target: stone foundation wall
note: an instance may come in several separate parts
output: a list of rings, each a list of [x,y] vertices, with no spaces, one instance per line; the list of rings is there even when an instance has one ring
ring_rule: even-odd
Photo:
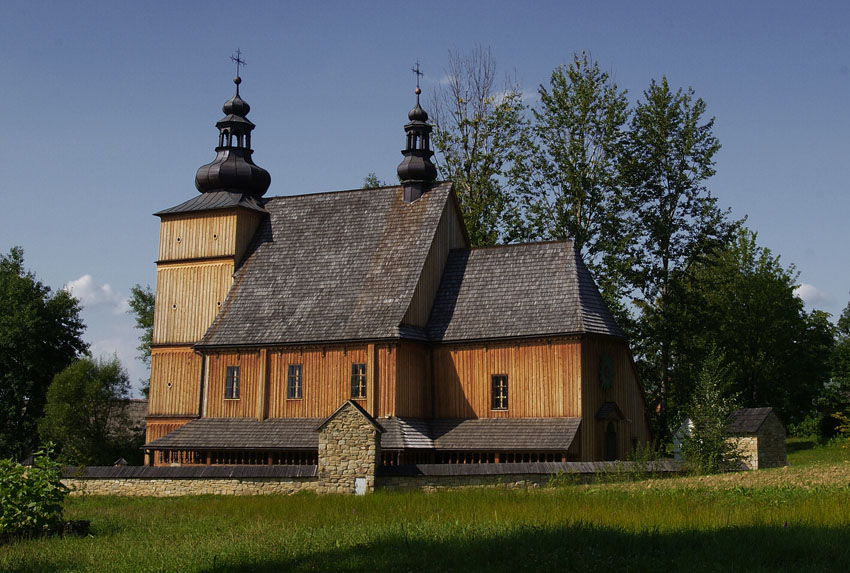
[[[210,494],[217,495],[270,495],[291,494],[303,491],[317,491],[318,479],[314,478],[253,478],[231,479],[135,479],[129,478],[109,479],[89,478],[91,479],[71,478],[62,479],[62,483],[71,488],[71,496],[88,495],[167,497]]]

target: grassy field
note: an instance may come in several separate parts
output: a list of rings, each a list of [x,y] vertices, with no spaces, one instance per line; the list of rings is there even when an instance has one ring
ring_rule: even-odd
[[[44,539],[13,542],[0,547],[0,570],[131,571],[375,571],[648,570],[850,571],[850,464],[847,449],[800,446],[789,454],[790,468],[700,478],[691,477],[609,484],[567,485],[533,491],[473,490],[433,494],[381,492],[363,497],[297,495],[290,497],[196,497],[172,499],[95,498],[67,500],[66,519],[91,519],[94,534],[87,538]]]

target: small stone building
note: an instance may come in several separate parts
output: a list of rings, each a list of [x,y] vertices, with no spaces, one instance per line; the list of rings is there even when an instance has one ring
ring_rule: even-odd
[[[785,428],[772,408],[767,407],[759,408],[744,408],[733,412],[727,425],[727,431],[730,436],[729,440],[736,443],[744,466],[748,469],[759,469],[775,467],[781,467],[787,465]]]
[[[771,407],[738,409],[730,415],[726,429],[729,436],[728,440],[736,444],[740,455],[743,469],[762,469],[787,465],[786,448],[786,433],[783,425]],[[683,438],[690,435],[693,428],[693,422],[686,417],[673,438],[674,446],[674,459],[682,461],[681,447]]]

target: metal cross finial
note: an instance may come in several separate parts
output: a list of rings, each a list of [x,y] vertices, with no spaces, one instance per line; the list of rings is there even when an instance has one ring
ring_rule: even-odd
[[[240,66],[246,66],[246,61],[241,58],[241,51],[238,47],[234,57],[233,54],[230,59],[237,64],[237,76],[239,76],[240,70]]]
[[[414,68],[411,68],[411,70],[416,76],[416,86],[418,90],[420,86],[420,84],[419,80],[421,76],[424,76],[424,73],[420,71],[420,67],[418,59],[417,60]]]

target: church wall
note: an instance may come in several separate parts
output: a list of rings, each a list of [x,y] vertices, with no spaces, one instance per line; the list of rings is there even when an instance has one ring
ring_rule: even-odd
[[[243,350],[208,354],[206,378],[204,417],[256,417],[259,385],[260,379],[260,372],[264,365],[260,351],[256,350]],[[225,399],[226,370],[228,366],[239,366],[239,398]]]
[[[189,347],[172,347],[170,348],[153,348],[151,352],[151,373],[148,411],[148,415],[198,415],[202,358]]]
[[[610,337],[588,336],[582,341],[582,371],[581,375],[582,411],[582,460],[587,461],[604,459],[604,433],[609,420],[597,420],[595,416],[604,402],[614,401],[626,419],[614,421],[617,431],[617,459],[627,459],[633,448],[633,439],[637,439],[638,443],[646,443],[650,438],[646,415],[646,406],[627,344],[622,340]],[[600,380],[600,363],[603,353],[610,355],[613,363],[613,380],[610,390],[604,391]]]
[[[154,319],[153,344],[192,344],[200,340],[216,316],[231,286],[234,267],[232,260],[220,260],[213,262],[159,265],[157,271],[157,286]]]
[[[397,365],[397,381],[395,395],[395,402],[393,410],[380,415],[390,415],[416,417],[431,417],[430,351],[426,345],[409,342],[403,342],[399,345]]]
[[[272,348],[268,351],[267,398],[266,416],[270,418],[291,417],[327,417],[345,401],[351,398],[351,368],[354,363],[368,363],[368,344],[353,346],[315,346]],[[229,351],[210,355],[207,417],[213,417],[234,415],[248,417],[257,416],[257,394],[263,362],[258,351],[239,352]],[[240,366],[240,394],[244,389],[245,395],[238,400],[224,400],[226,369],[227,365]],[[298,399],[287,399],[288,369],[290,364],[302,365],[302,397]],[[356,401],[368,411],[371,407],[370,397],[377,391],[380,400],[382,388],[377,388],[373,385],[367,385],[367,399]],[[381,357],[388,352],[386,348],[380,348],[376,350],[377,360],[376,376],[382,376]],[[245,402],[241,406],[235,402]]]
[[[237,251],[237,213],[231,212],[196,213],[168,216],[162,220],[160,232],[159,262],[229,256],[232,257]]]
[[[579,340],[562,338],[483,344],[468,344],[446,345],[434,348],[434,418],[540,417],[581,416],[580,396],[581,352]],[[491,375],[506,374],[508,378],[508,410],[491,410]]]
[[[402,321],[403,323],[423,327],[427,324],[435,296],[439,286],[449,250],[466,247],[466,242],[454,202],[450,197],[445,206],[426,259],[423,269],[416,287],[409,307]]]

